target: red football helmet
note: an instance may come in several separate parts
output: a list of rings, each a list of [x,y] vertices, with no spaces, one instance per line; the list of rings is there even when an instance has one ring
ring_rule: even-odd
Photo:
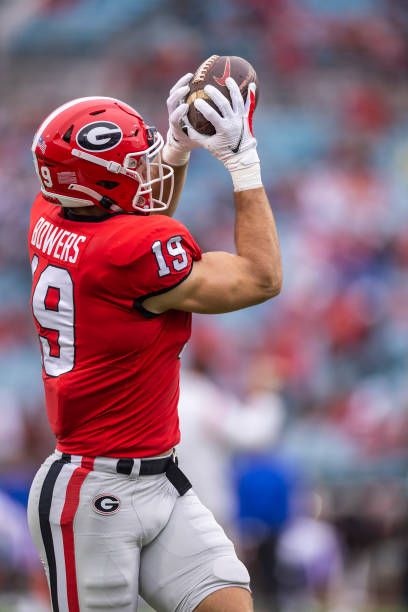
[[[73,100],[59,107],[44,120],[34,138],[32,149],[36,171],[40,180],[42,193],[47,200],[55,204],[67,207],[97,206],[109,211],[142,212],[167,209],[172,197],[174,177],[173,169],[161,161],[161,151],[163,147],[163,137],[153,128],[147,127],[138,112],[121,101],[107,97],[87,97]],[[165,179],[171,181],[167,199],[163,199]]]

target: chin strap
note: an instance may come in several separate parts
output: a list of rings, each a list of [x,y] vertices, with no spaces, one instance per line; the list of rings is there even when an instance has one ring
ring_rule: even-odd
[[[126,172],[122,165],[117,162],[112,161],[108,161],[91,154],[84,152],[74,148],[72,151],[72,155],[79,158],[90,162],[105,168],[110,172],[117,174],[121,173],[126,174]]]
[[[61,195],[50,192],[41,187],[41,191],[46,200],[55,205],[72,208],[84,207],[88,207],[95,206],[95,203],[87,199]]]
[[[87,195],[91,197],[100,203],[102,199],[102,197],[99,193],[92,189],[81,185],[75,184],[70,184],[68,188],[69,190],[78,191]]]
[[[86,153],[77,149],[72,149],[72,155],[81,159],[85,159],[85,160],[97,165],[97,166],[101,166],[114,174],[127,174],[126,169],[122,165],[117,162],[112,161],[108,161],[90,153]]]
[[[70,190],[75,190],[84,193],[89,196],[96,200],[103,209],[108,211],[115,212],[121,211],[120,207],[117,206],[111,199],[106,196],[100,194],[94,190],[90,188],[81,185],[75,184],[70,184],[68,188]]]

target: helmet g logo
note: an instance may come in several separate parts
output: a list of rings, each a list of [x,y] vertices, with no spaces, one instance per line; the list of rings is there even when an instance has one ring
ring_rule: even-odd
[[[119,509],[120,503],[119,499],[115,496],[108,494],[103,494],[96,496],[92,501],[93,510],[100,514],[112,514],[116,513]]]
[[[123,135],[121,128],[117,124],[106,121],[98,121],[85,125],[78,133],[76,139],[78,145],[83,149],[94,152],[100,152],[109,150],[117,146],[121,142]]]

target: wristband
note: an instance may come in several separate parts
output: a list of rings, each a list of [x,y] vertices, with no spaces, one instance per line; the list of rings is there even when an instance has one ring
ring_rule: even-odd
[[[245,191],[245,190],[258,188],[263,186],[262,183],[260,167],[260,163],[256,163],[250,166],[231,171],[231,176],[234,188],[234,192]]]
[[[163,146],[162,155],[162,160],[171,165],[172,166],[184,166],[189,161],[190,155],[190,151],[182,151],[178,149],[167,143]]]

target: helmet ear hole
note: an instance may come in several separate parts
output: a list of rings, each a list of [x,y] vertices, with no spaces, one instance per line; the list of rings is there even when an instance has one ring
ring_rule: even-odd
[[[101,180],[96,183],[97,185],[109,190],[113,189],[119,185],[119,183],[115,181],[103,180]]]
[[[69,144],[70,142],[71,137],[74,126],[75,125],[71,125],[65,133],[62,138],[63,140]]]

